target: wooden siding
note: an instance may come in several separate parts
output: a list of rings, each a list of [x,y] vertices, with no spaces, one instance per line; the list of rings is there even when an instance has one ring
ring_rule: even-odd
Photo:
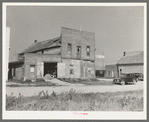
[[[105,77],[107,78],[111,78],[118,77],[117,65],[106,65],[105,68]],[[112,73],[113,71],[113,75],[112,77]]]
[[[143,73],[143,65],[125,65],[123,66],[119,66],[118,68],[120,72],[120,68],[122,71],[122,73]]]

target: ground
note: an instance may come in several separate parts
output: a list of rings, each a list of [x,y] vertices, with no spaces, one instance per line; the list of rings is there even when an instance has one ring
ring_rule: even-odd
[[[21,86],[7,86],[6,89],[6,110],[14,110],[18,111],[22,110],[29,111],[79,111],[143,111],[143,103],[144,99],[143,94],[143,87],[144,81],[139,81],[136,85],[130,84],[124,85],[124,86],[117,84],[112,84],[112,80],[108,80],[104,79],[106,80],[98,81],[94,82],[91,86],[90,81],[89,83],[90,85],[81,84],[75,84],[65,83],[67,84],[57,81],[56,81],[58,85],[50,86],[29,86],[29,87],[25,85],[26,86],[19,85]],[[60,84],[62,85],[64,86],[60,86]]]
[[[43,91],[48,91],[49,95],[50,94],[54,91],[55,93],[59,94],[63,92],[67,92],[73,88],[76,92],[81,93],[88,93],[95,92],[93,93],[99,92],[103,93],[104,92],[113,92],[126,91],[143,90],[143,85],[144,81],[140,81],[135,85],[129,84],[122,86],[117,84],[105,85],[98,85],[100,86],[96,85],[95,86],[93,85],[77,85],[61,86],[55,86],[45,87],[47,86],[41,87],[6,87],[6,93],[7,95],[11,95],[13,93],[14,96],[18,96],[20,92],[21,95],[27,96],[38,95],[40,91],[45,90]]]

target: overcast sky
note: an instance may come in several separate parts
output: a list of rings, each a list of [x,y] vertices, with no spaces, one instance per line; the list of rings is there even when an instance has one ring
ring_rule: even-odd
[[[61,31],[61,27],[66,27],[74,29],[80,29],[84,31],[95,32],[96,38],[95,36],[96,42],[95,40],[96,46],[96,54],[98,55],[104,53],[105,57],[104,64],[114,64],[122,56],[124,51],[128,52],[129,51],[143,51],[143,24],[144,18],[143,20],[144,12],[143,7],[131,7],[133,6],[125,7],[105,7],[99,6],[93,7],[76,7],[72,6],[55,7],[48,6],[50,7],[32,7],[22,7],[14,6],[16,7],[9,6],[7,9],[7,22],[6,26],[10,28],[10,59],[13,60],[14,53],[19,53],[31,45],[35,40],[42,41],[56,37],[60,36]],[[96,59],[96,65],[100,65],[101,61],[98,59]]]

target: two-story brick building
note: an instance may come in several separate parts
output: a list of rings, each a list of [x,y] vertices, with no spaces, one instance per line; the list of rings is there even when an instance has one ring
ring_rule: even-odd
[[[44,77],[47,73],[53,75],[53,73],[56,77],[61,78],[94,78],[95,76],[95,33],[66,28],[62,27],[60,36],[56,38],[40,42],[35,41],[32,45],[18,55],[18,61],[12,62],[9,63],[9,75],[10,77],[14,77],[18,79],[24,79],[28,78],[32,79]]]

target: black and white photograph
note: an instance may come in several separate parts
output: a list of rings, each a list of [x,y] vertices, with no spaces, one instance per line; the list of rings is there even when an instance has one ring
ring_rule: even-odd
[[[146,3],[37,3],[13,3],[3,3],[3,15],[2,19],[3,33],[2,44],[3,54],[3,67],[2,71],[3,79],[2,83],[3,119],[98,119],[138,119],[147,119],[147,80],[146,76],[147,42],[146,34],[147,30],[147,14]]]

